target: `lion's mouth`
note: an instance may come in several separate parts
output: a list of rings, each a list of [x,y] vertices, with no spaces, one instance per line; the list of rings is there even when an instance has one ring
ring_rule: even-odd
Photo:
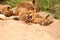
[[[29,21],[32,21],[32,16],[30,16],[28,17]]]

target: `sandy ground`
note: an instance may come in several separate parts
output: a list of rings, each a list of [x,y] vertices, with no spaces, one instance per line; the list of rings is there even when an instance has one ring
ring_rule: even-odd
[[[38,24],[27,24],[21,21],[17,21],[11,20],[4,21],[0,20],[0,40],[60,40],[60,21],[56,20],[55,21],[55,22],[48,26],[42,26]]]

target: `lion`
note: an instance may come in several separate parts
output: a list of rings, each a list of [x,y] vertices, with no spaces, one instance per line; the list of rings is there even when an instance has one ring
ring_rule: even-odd
[[[0,14],[2,14],[6,16],[7,17],[14,15],[13,14],[12,10],[11,12],[12,7],[9,5],[0,5],[0,11],[1,13]]]
[[[19,10],[19,14],[18,15],[20,20],[22,20],[26,22],[28,21],[28,22],[33,20],[36,16],[36,11],[35,10],[31,11],[32,10],[28,10],[25,8],[19,8],[22,10]],[[33,17],[32,18],[32,16],[33,16]]]
[[[54,22],[53,21],[53,20],[48,19],[49,15],[48,15],[45,17],[43,17],[36,13],[36,10],[31,11],[33,10],[28,10],[25,8],[19,8],[22,10],[19,10],[19,14],[18,15],[20,20],[24,21],[26,23],[34,23],[39,24],[43,26],[46,26]]]
[[[21,3],[17,6],[17,7],[15,11],[15,16],[19,16],[19,19],[26,22],[27,23],[31,23],[29,22],[33,23],[37,23],[41,25],[49,25],[52,21],[48,19],[47,20],[48,16],[44,18],[45,17],[43,17],[38,14],[37,14],[36,10],[37,12],[36,7],[37,6],[33,6],[35,5],[31,2],[23,2]]]

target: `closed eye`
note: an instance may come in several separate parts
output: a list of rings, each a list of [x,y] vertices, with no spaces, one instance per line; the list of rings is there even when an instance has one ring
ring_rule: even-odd
[[[32,14],[29,15],[32,16]]]

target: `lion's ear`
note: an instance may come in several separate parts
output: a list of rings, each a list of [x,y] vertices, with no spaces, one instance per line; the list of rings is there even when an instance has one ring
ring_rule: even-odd
[[[49,17],[49,13],[45,18],[47,19]]]
[[[7,9],[11,9],[11,7],[7,7]]]
[[[36,8],[38,4],[37,5],[37,0],[32,0],[32,2],[35,8]]]
[[[33,4],[37,3],[37,0],[32,0],[32,2]]]
[[[32,2],[35,8],[36,8],[36,12],[39,12],[40,11],[40,7],[37,2],[39,0],[32,0]]]

